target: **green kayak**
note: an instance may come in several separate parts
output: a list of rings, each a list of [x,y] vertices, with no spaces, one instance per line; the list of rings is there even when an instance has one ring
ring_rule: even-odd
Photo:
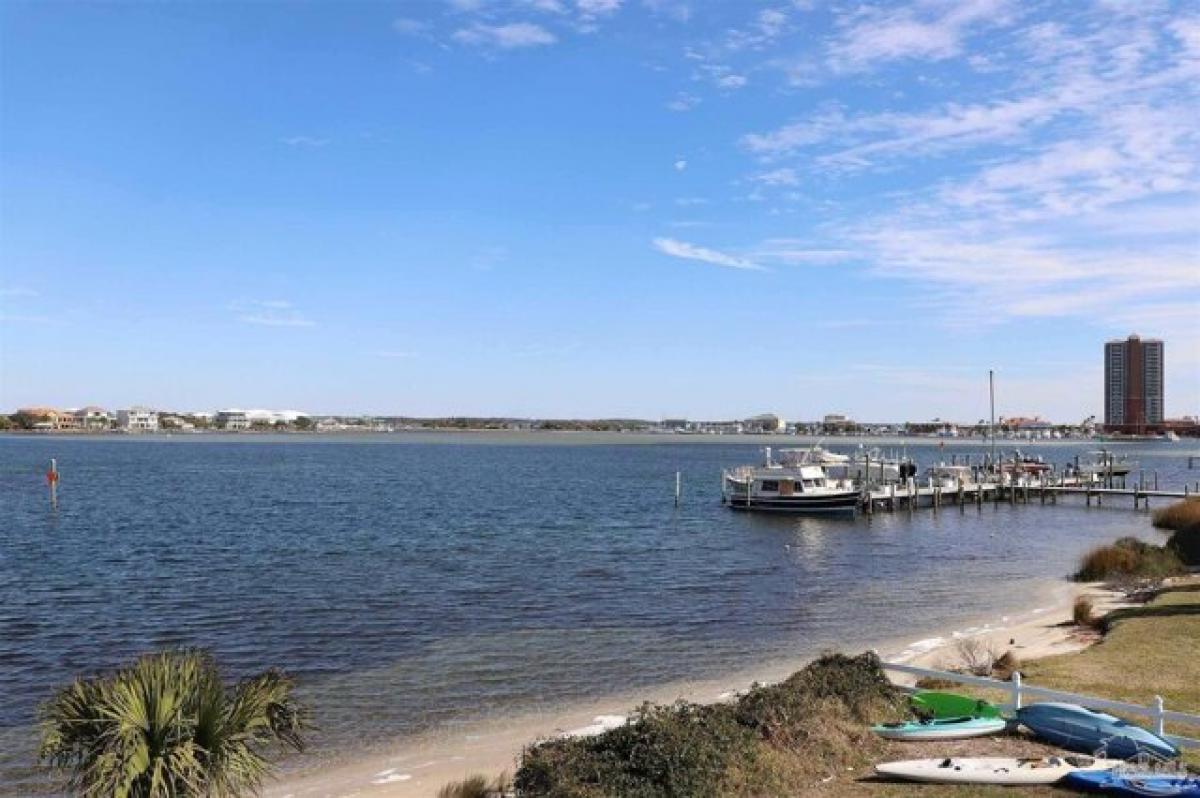
[[[959,717],[986,718],[1000,718],[1001,714],[998,708],[986,701],[956,694],[932,691],[923,691],[912,695],[909,700],[914,712],[920,716],[935,719],[941,719]]]

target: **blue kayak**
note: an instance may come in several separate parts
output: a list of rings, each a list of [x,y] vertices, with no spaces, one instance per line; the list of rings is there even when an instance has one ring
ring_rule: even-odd
[[[1142,774],[1105,771],[1078,771],[1067,774],[1062,784],[1077,789],[1094,792],[1105,792],[1118,795],[1166,798],[1200,798],[1200,779],[1195,777],[1173,776],[1151,773]]]
[[[1072,704],[1047,702],[1029,705],[1016,711],[1019,721],[1042,739],[1069,750],[1091,754],[1103,748],[1108,758],[1131,759],[1142,753],[1148,753],[1161,758],[1173,759],[1180,755],[1178,748],[1152,732],[1111,715]]]

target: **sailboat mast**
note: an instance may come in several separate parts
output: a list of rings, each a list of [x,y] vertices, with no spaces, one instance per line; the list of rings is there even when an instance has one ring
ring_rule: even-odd
[[[995,435],[995,412],[994,389],[994,371],[989,368],[989,389],[990,411],[989,434],[991,441],[991,451],[992,467],[996,468]]]

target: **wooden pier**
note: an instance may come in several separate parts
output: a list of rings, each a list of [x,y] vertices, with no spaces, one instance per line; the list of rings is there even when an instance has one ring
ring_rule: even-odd
[[[1013,504],[1029,504],[1032,498],[1044,505],[1048,502],[1056,504],[1060,496],[1084,496],[1087,507],[1094,502],[1102,507],[1106,498],[1114,501],[1121,497],[1132,498],[1134,507],[1149,507],[1150,497],[1177,500],[1199,495],[1185,487],[1183,491],[1160,490],[1139,484],[1128,488],[1104,487],[1099,484],[1086,484],[1076,478],[1053,477],[1005,483],[995,481],[961,482],[954,485],[918,485],[912,480],[905,484],[891,484],[884,486],[872,486],[863,490],[862,508],[868,515],[880,510],[892,512],[902,509],[930,508],[936,510],[946,506],[964,507],[973,504],[981,506],[984,502],[1006,501]]]

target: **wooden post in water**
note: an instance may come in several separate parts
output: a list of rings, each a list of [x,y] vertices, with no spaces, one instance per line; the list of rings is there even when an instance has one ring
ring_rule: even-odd
[[[1153,488],[1155,491],[1159,491],[1158,481],[1158,477],[1157,470],[1154,470],[1153,475]]]
[[[677,508],[680,504],[681,486],[681,472],[677,470],[675,477],[675,484],[674,503]]]
[[[59,477],[56,458],[50,459],[50,466],[46,476],[49,487],[49,493],[51,506],[52,510],[57,508],[57,486]]]

